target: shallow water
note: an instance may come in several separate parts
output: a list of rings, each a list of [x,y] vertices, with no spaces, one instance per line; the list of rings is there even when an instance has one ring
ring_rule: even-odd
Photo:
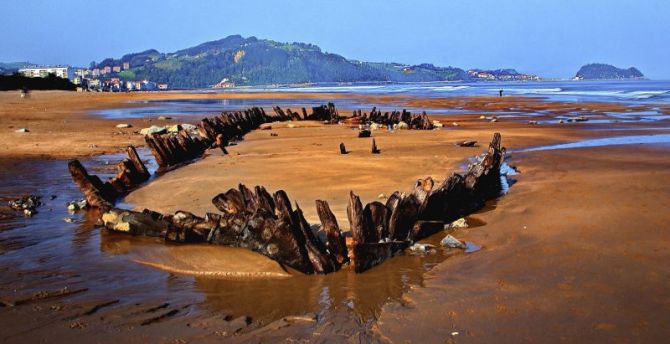
[[[381,106],[363,101],[354,97],[334,100],[325,98],[321,99],[266,99],[262,98],[242,99],[187,99],[151,100],[132,103],[143,105],[136,107],[101,109],[93,112],[91,114],[110,119],[145,118],[163,116],[184,116],[201,118],[216,115],[224,111],[242,111],[254,106],[263,107],[266,113],[272,113],[272,106],[279,106],[285,109],[289,108],[293,111],[300,112],[301,107],[309,108],[323,105],[333,101],[339,109],[358,110],[368,112],[374,107],[383,112],[400,111],[404,109],[411,112],[420,112],[424,111],[434,114],[446,115],[475,113],[467,110],[457,109],[422,107],[411,107],[389,104]]]
[[[583,140],[579,141],[560,144],[541,146],[515,150],[514,152],[528,152],[552,150],[598,147],[620,145],[643,144],[665,144],[670,143],[670,134],[657,134],[653,135],[642,135],[622,136],[618,136]]]
[[[1,297],[30,294],[39,291],[56,289],[65,286],[89,289],[85,293],[77,295],[74,299],[120,299],[119,305],[150,300],[166,300],[173,304],[191,305],[193,311],[215,312],[235,316],[249,315],[258,325],[266,324],[284,316],[314,313],[322,316],[331,311],[348,310],[365,322],[375,319],[386,302],[401,301],[402,295],[412,286],[422,286],[424,272],[453,255],[465,254],[461,251],[439,248],[439,241],[443,235],[437,234],[425,241],[438,246],[437,252],[419,256],[407,255],[396,257],[363,274],[356,274],[349,269],[324,276],[310,276],[294,274],[287,278],[237,278],[217,273],[216,257],[233,255],[239,257],[239,249],[208,245],[207,250],[217,250],[216,254],[197,255],[190,251],[166,245],[158,238],[134,237],[102,230],[95,225],[98,215],[96,211],[68,213],[65,202],[82,197],[68,173],[66,160],[15,160],[0,159],[0,194],[7,199],[29,194],[43,195],[44,204],[31,219],[8,211],[10,218],[0,220],[0,276]],[[82,162],[87,168],[105,179],[115,172],[111,167],[126,155],[120,153],[96,157]],[[148,266],[179,267],[185,263],[190,267],[204,266],[215,274],[196,277],[174,273]],[[155,171],[155,163],[149,161],[150,168]],[[145,159],[147,151],[141,150],[141,156]],[[70,218],[72,223],[65,222],[63,218]],[[473,219],[473,226],[481,224]]]

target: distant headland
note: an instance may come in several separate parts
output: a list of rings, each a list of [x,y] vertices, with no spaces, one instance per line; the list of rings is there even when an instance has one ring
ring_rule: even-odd
[[[593,63],[582,66],[573,79],[580,80],[596,80],[629,79],[641,79],[645,77],[637,68],[633,67],[626,69],[618,68],[609,64],[597,63]]]

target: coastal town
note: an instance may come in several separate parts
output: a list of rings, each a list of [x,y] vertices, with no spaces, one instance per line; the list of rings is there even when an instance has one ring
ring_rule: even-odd
[[[69,80],[76,85],[78,91],[117,92],[146,91],[157,91],[168,90],[168,83],[152,81],[153,80],[133,80],[134,73],[130,72],[130,62],[124,62],[120,65],[106,65],[102,67],[86,68],[77,68],[65,65],[41,66],[35,65],[22,67],[18,69],[18,73],[26,77],[34,78],[39,77],[44,78],[52,74],[58,77]]]

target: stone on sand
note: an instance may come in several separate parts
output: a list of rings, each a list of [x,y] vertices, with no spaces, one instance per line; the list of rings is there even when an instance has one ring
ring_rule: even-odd
[[[466,247],[465,243],[457,239],[451,235],[447,235],[446,237],[441,240],[441,245],[447,247],[452,248],[465,249]]]
[[[407,129],[409,128],[408,124],[402,121],[401,121],[398,123],[393,125],[393,129],[397,130],[398,129]]]
[[[465,218],[459,218],[451,223],[446,225],[446,229],[451,229],[468,228],[469,226]]]
[[[30,132],[30,130],[26,128],[21,128],[14,131],[17,133],[26,133]]]
[[[411,251],[417,253],[426,253],[431,251],[434,250],[435,246],[430,244],[418,243],[416,243],[409,247],[410,252]]]
[[[119,129],[126,128],[131,128],[132,126],[131,124],[125,123],[120,123],[122,124],[118,124],[117,123],[116,128],[121,128]]]
[[[144,128],[140,130],[140,134],[144,135],[159,134],[165,133],[167,131],[165,127],[158,126],[154,125],[151,126],[147,128]]]
[[[180,127],[188,132],[198,131],[197,130],[197,126],[190,124],[185,123],[183,124],[173,125],[168,128],[167,131],[171,133],[176,133],[178,132]]]

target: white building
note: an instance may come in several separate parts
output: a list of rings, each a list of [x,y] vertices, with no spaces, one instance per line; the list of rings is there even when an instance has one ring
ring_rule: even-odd
[[[19,73],[27,77],[46,77],[50,74],[54,74],[58,77],[62,78],[66,78],[72,80],[74,77],[74,70],[67,66],[41,66],[37,67],[32,67],[22,68],[18,70]]]

